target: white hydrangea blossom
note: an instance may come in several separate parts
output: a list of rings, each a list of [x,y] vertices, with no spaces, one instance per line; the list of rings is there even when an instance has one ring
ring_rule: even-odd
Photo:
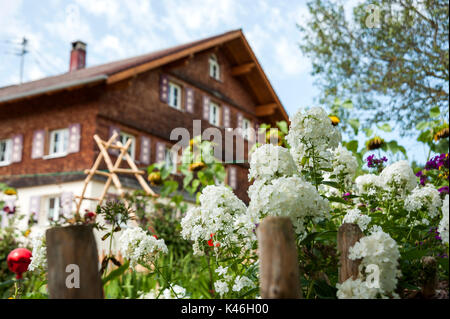
[[[255,181],[250,187],[248,192],[250,197],[249,214],[259,216],[262,218],[268,215],[277,216],[285,216],[290,217],[298,234],[304,235],[304,225],[307,219],[311,219],[315,224],[329,217],[329,204],[328,200],[321,197],[313,185],[297,176],[292,177],[283,177],[273,180],[267,184],[263,181]]]
[[[214,288],[217,293],[222,297],[224,294],[228,293],[229,289],[228,283],[226,281],[220,280],[214,282]]]
[[[333,155],[332,163],[333,171],[330,175],[335,175],[338,181],[343,181],[346,185],[350,185],[355,175],[358,168],[358,164],[357,160],[353,155],[353,154],[340,144],[337,148],[331,151]]]
[[[232,288],[233,291],[237,292],[241,291],[244,287],[254,288],[255,286],[254,282],[247,277],[245,276],[237,276],[235,279],[234,284]]]
[[[377,295],[378,291],[376,288],[369,288],[366,282],[359,278],[355,280],[351,277],[345,281],[341,284],[337,283],[336,288],[338,289],[337,294],[337,299],[375,299]]]
[[[256,218],[250,215],[246,215],[247,209],[244,203],[238,198],[233,193],[229,188],[222,186],[216,186],[210,185],[205,188],[199,198],[200,202],[200,207],[194,207],[188,210],[185,217],[181,221],[182,230],[181,233],[184,239],[188,239],[194,241],[194,254],[199,255],[203,254],[202,247],[202,243],[206,243],[211,240],[213,241],[212,245],[216,249],[220,249],[239,246],[243,249],[248,249],[256,238],[253,232],[258,222]]]
[[[271,179],[283,176],[291,176],[297,173],[297,167],[288,149],[280,146],[275,146],[271,144],[264,144],[256,149],[251,155],[249,175],[249,180],[255,179],[266,180],[271,180]]]
[[[390,236],[390,235],[382,231],[381,227],[375,225],[371,230],[369,236],[363,237],[349,250],[349,258],[353,260],[362,258],[360,266],[360,271],[370,265],[376,265],[379,269],[379,286],[378,291],[381,295],[385,295],[391,293],[395,290],[398,281],[398,277],[402,274],[398,268],[400,255],[397,243]]]
[[[168,288],[164,289],[160,294],[159,291],[155,290],[149,291],[151,292],[144,293],[140,292],[139,299],[188,299],[189,297],[186,292],[186,289],[180,286],[176,285],[171,285],[172,289]]]
[[[449,195],[447,194],[443,202],[442,208],[442,212],[443,216],[438,228],[438,232],[439,232],[443,242],[448,244],[449,242]]]
[[[361,195],[366,194],[372,196],[376,194],[379,188],[383,187],[383,181],[381,177],[377,175],[371,174],[366,174],[364,175],[358,176],[355,181],[357,189],[358,195]]]
[[[343,220],[343,223],[352,223],[357,224],[362,231],[366,230],[368,225],[371,221],[371,217],[368,216],[361,213],[361,211],[357,208],[349,210],[348,210]]]
[[[28,271],[38,271],[43,270],[47,268],[47,259],[46,250],[45,235],[46,229],[40,228],[36,228],[38,229],[33,230],[29,236],[31,239],[32,250],[32,254],[31,261],[28,267]]]
[[[167,253],[168,250],[163,239],[158,239],[148,234],[140,227],[132,226],[134,227],[129,227],[124,230],[119,238],[118,247],[123,257],[130,261],[130,267],[134,267],[139,263],[147,263],[151,261],[160,253]]]
[[[401,190],[401,195],[405,195],[405,193],[412,191],[417,185],[417,179],[409,163],[405,160],[401,160],[390,165],[383,169],[380,175],[382,179],[385,186],[386,187],[391,190]]]
[[[405,208],[409,213],[418,211],[422,209],[427,210],[428,214],[431,218],[436,217],[439,213],[439,209],[441,208],[442,202],[439,191],[433,186],[428,184],[427,186],[421,187],[419,186],[414,189],[410,195],[406,197],[405,202]]]
[[[337,147],[341,139],[341,135],[338,129],[332,125],[331,121],[326,111],[320,107],[315,107],[303,112],[300,110],[290,119],[291,123],[289,133],[286,138],[291,147],[290,151],[296,163],[301,168],[308,163],[302,163],[303,157],[310,157],[313,148],[317,156],[323,158],[318,160],[320,167],[330,167],[332,155],[329,150]],[[309,162],[309,165],[313,163]]]

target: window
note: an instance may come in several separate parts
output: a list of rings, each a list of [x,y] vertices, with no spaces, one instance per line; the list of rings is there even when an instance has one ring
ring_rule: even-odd
[[[166,148],[165,151],[165,159],[164,157],[165,168],[169,170],[172,170],[172,173],[176,173],[177,169],[176,162],[177,164],[177,154],[170,149],[171,148]]]
[[[54,156],[62,156],[66,155],[68,150],[69,130],[67,129],[62,129],[60,130],[55,130],[50,132],[50,142],[49,155]]]
[[[220,107],[215,103],[211,102],[210,105],[210,109],[209,107],[210,113],[209,118],[209,122],[214,125],[219,126],[220,118]]]
[[[214,54],[210,56],[209,63],[209,67],[210,77],[211,77],[217,80],[220,80],[220,69],[219,64],[217,60],[217,58]]]
[[[60,198],[58,197],[49,197],[47,201],[47,218],[49,222],[52,221],[57,221],[59,220],[60,208]]]
[[[12,141],[11,139],[7,139],[5,140],[0,140],[0,166],[5,165],[7,165],[11,163],[12,145]]]
[[[247,119],[244,118],[242,121],[243,137],[248,140],[250,138],[251,128],[251,122]]]
[[[130,138],[132,141],[129,148],[128,149],[128,153],[134,161],[135,157],[135,137],[132,135],[124,132],[120,132],[119,137],[119,139],[123,146],[124,145],[125,145]]]
[[[171,82],[169,82],[169,96],[168,103],[170,106],[175,108],[181,110],[181,87],[178,85]]]

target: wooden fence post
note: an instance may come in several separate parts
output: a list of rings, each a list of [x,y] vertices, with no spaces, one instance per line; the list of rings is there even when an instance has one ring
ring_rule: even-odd
[[[438,282],[437,263],[436,259],[430,256],[426,256],[422,258],[423,276],[422,295],[425,299],[429,299],[433,298],[436,294],[436,290]]]
[[[265,218],[258,227],[257,232],[259,244],[260,274],[260,289],[261,297],[265,299],[297,299],[302,298],[301,286],[299,278],[298,255],[295,237],[291,220],[287,217],[274,217],[270,216]]]
[[[338,249],[340,253],[339,272],[339,283],[342,283],[348,279],[348,278],[353,277],[353,279],[357,279],[359,272],[359,266],[362,260],[352,260],[348,258],[349,249],[364,236],[361,230],[358,225],[349,223],[345,223],[341,225],[338,231]]]
[[[48,285],[49,297],[52,299],[100,299],[104,298],[103,288],[99,271],[99,258],[95,239],[93,233],[92,226],[88,225],[72,226],[51,228],[46,231],[47,255],[48,265]]]

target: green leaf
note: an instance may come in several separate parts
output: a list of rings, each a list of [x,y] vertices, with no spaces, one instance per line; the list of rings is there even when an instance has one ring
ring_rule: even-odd
[[[385,123],[381,125],[377,125],[377,127],[381,130],[385,132],[391,132],[392,130],[391,126],[387,123]]]
[[[368,137],[372,136],[373,132],[374,131],[370,128],[364,128],[363,131],[364,131],[366,136]]]
[[[286,122],[287,121],[280,121],[276,123],[276,124],[283,134],[288,134],[288,126]]]
[[[359,130],[360,124],[360,123],[358,119],[349,119],[348,122],[353,129],[355,134],[356,135],[357,135]]]
[[[125,272],[129,267],[129,261],[128,261],[123,264],[123,265],[112,271],[104,278],[102,280],[103,285],[104,285],[111,280],[116,278],[120,276],[125,273]]]
[[[420,122],[416,125],[416,129],[420,131],[421,131],[429,127],[429,122],[423,121],[421,122]]]
[[[429,113],[431,118],[434,118],[439,117],[440,113],[440,111],[439,106],[437,106],[433,107],[430,111],[430,113]]]
[[[345,145],[346,148],[353,153],[357,153],[358,147],[358,141],[356,140],[352,140],[348,142]]]
[[[352,101],[348,99],[349,100],[344,101],[342,105],[343,108],[347,109],[351,109],[353,108],[353,104]]]

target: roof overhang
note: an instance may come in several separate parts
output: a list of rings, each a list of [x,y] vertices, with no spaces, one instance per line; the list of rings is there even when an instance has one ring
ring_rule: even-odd
[[[21,99],[32,98],[44,94],[51,94],[59,91],[68,90],[104,83],[110,85],[127,79],[148,71],[186,58],[203,51],[219,46],[225,47],[231,57],[235,65],[232,70],[232,75],[240,78],[247,83],[259,101],[255,115],[264,119],[271,117],[276,113],[276,117],[281,120],[289,121],[288,115],[255,55],[241,30],[236,30],[198,42],[157,58],[145,60],[136,65],[126,67],[102,74],[83,79],[75,80],[31,90],[15,94],[0,97],[0,103],[13,102]]]
[[[74,89],[90,85],[94,85],[102,82],[106,82],[109,76],[105,75],[98,75],[90,78],[72,81],[62,83],[37,89],[24,92],[7,96],[0,97],[0,103],[7,102],[11,102],[22,99],[29,98],[45,94],[56,93],[56,92],[68,89]]]

